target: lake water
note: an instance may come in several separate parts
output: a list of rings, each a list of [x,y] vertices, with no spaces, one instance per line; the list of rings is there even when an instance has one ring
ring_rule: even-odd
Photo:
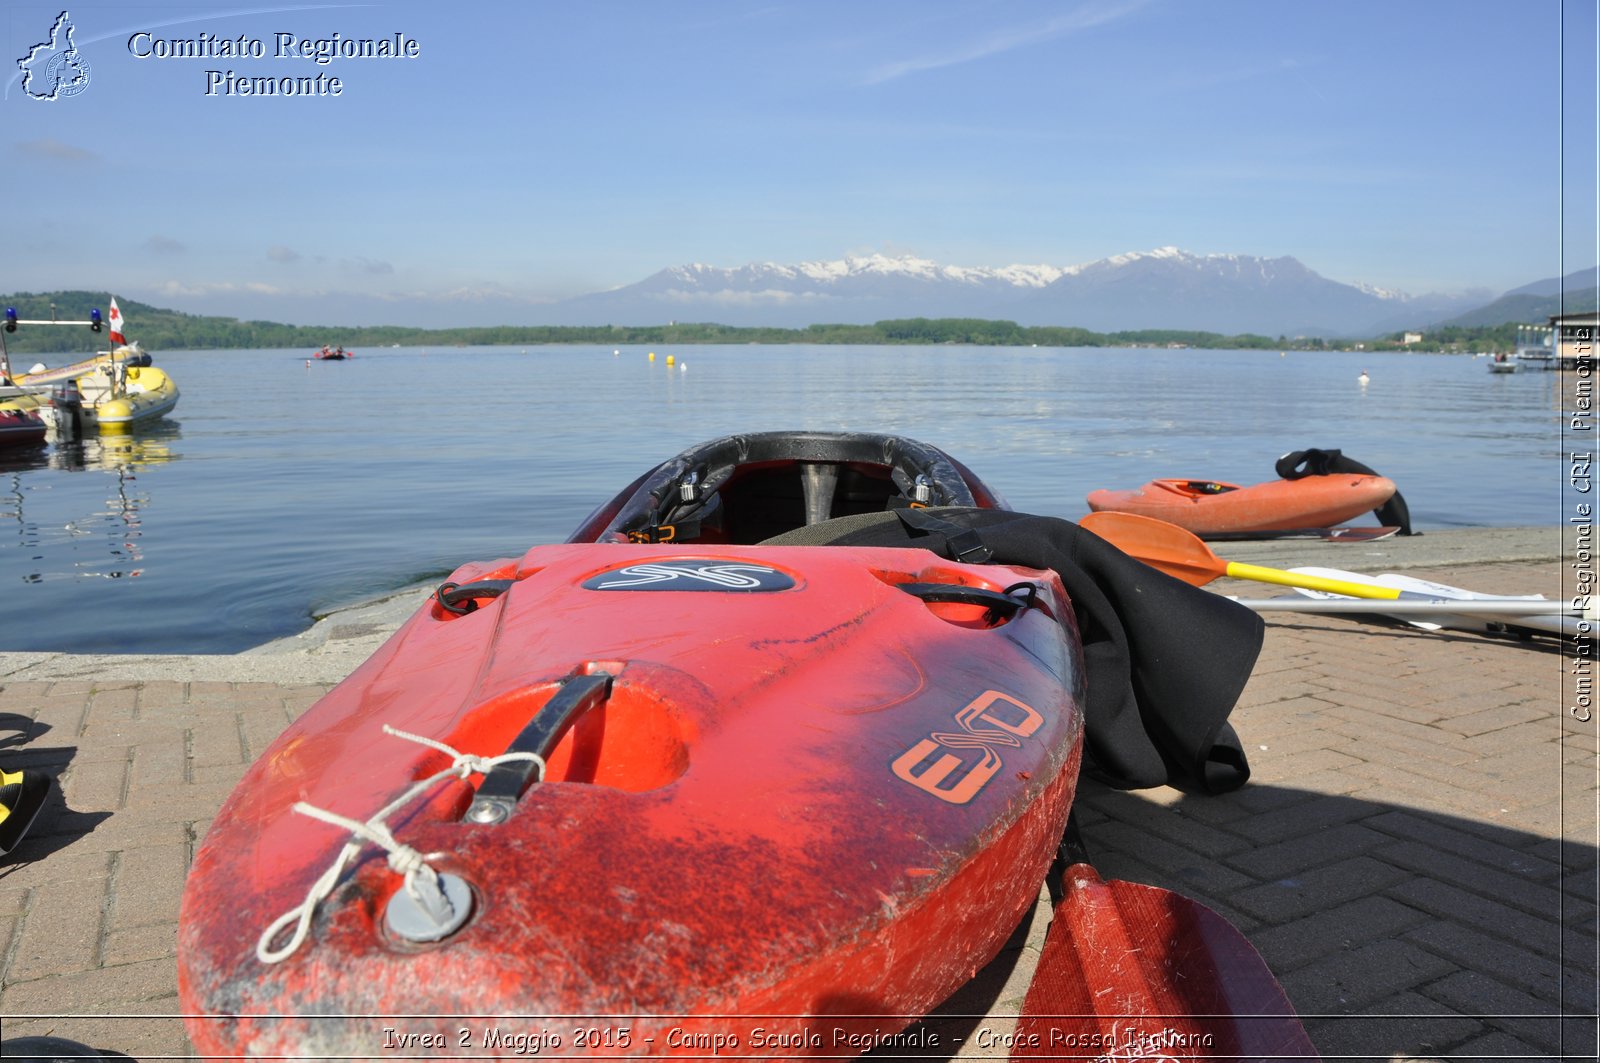
[[[228,653],[304,629],[319,611],[446,574],[464,560],[520,555],[531,544],[563,540],[591,509],[647,468],[696,442],[732,432],[798,428],[896,432],[935,444],[958,457],[1022,511],[1078,518],[1087,492],[1171,475],[1249,483],[1270,479],[1280,454],[1309,447],[1337,448],[1397,481],[1418,529],[1562,523],[1567,471],[1561,409],[1572,404],[1573,373],[1488,374],[1485,359],[1394,354],[939,347],[729,346],[646,348],[561,347],[363,350],[351,361],[308,364],[305,351],[156,352],[183,392],[175,413],[139,435],[0,454],[0,583],[9,606],[0,625],[0,650]]]

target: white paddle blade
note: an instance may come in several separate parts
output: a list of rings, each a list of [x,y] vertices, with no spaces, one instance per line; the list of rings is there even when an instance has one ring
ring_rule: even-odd
[[[1302,567],[1292,571],[1332,579],[1358,580],[1400,590],[1402,598],[1375,608],[1360,609],[1361,602],[1342,596],[1299,589],[1301,595],[1319,601],[1336,601],[1357,606],[1349,611],[1388,615],[1430,631],[1443,627],[1476,632],[1500,633],[1511,627],[1566,636],[1594,638],[1600,623],[1596,623],[1595,603],[1591,598],[1586,611],[1566,608],[1539,595],[1513,596],[1487,594],[1402,574],[1360,575],[1330,568]],[[1409,614],[1429,612],[1427,608],[1394,608],[1402,603],[1419,601],[1435,606],[1437,612],[1426,619]]]

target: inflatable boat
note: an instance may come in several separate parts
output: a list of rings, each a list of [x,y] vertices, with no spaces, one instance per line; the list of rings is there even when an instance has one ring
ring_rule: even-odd
[[[12,399],[11,401],[0,401],[0,449],[34,445],[46,441],[47,426],[31,403],[25,406]],[[14,389],[0,389],[0,400],[4,399],[5,391]]]
[[[72,438],[95,431],[103,435],[126,435],[138,426],[160,418],[176,407],[180,394],[176,382],[161,369],[150,365],[127,364],[115,361],[100,364],[92,371],[52,388],[44,399],[42,412],[59,437]]]
[[[130,345],[108,354],[58,369],[38,368],[17,378],[15,406],[42,419],[41,423],[60,439],[75,439],[95,431],[106,436],[127,434],[139,426],[162,417],[176,407],[180,394],[177,384],[164,370],[152,366],[149,355]]]

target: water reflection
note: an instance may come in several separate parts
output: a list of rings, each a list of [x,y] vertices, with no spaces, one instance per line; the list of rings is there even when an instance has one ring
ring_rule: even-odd
[[[18,548],[3,567],[7,576],[32,585],[54,580],[131,579],[143,575],[143,512],[152,501],[139,479],[141,471],[179,458],[174,446],[182,436],[176,423],[153,426],[137,436],[97,437],[40,448],[28,448],[0,453],[0,476],[4,477],[4,490],[0,494],[0,524],[15,527],[14,536],[5,536]],[[79,481],[77,473],[89,474],[90,482]]]

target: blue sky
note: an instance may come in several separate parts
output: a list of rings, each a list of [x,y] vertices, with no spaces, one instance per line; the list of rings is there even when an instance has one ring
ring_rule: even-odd
[[[669,264],[823,260],[867,252],[908,253],[955,265],[1072,264],[1169,245],[1200,254],[1291,255],[1331,279],[1420,292],[1508,288],[1596,263],[1596,6],[1592,0],[937,0],[682,2],[247,4],[87,2],[67,6],[90,81],[79,94],[45,102],[24,93],[16,62],[47,36],[63,1],[9,0],[0,16],[5,223],[0,291],[91,288],[180,310],[305,323],[489,324],[535,318],[541,302],[632,283]],[[277,32],[301,38],[411,38],[417,58],[313,60],[274,56]],[[252,77],[339,77],[342,95],[274,98],[207,95],[208,69]],[[139,58],[152,41],[201,37],[260,39],[265,58]]]

